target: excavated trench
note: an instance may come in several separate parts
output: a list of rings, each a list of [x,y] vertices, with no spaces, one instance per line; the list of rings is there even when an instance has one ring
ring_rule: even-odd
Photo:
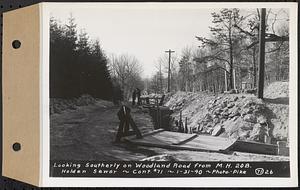
[[[157,129],[161,128],[168,131],[171,129],[171,115],[173,112],[170,108],[163,106],[158,106],[160,107],[155,107],[149,108],[150,116],[152,117],[154,124],[154,128]]]

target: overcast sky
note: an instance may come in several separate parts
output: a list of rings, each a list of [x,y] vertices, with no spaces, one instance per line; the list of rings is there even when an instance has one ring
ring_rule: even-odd
[[[139,9],[127,7],[126,9],[116,8],[103,8],[100,6],[91,7],[87,8],[75,6],[70,6],[52,10],[52,16],[65,23],[71,12],[76,21],[79,29],[85,29],[89,36],[93,39],[99,39],[101,44],[107,55],[112,53],[117,54],[127,54],[134,55],[141,63],[143,67],[143,77],[150,77],[155,71],[155,64],[159,57],[163,55],[165,50],[171,49],[180,55],[182,49],[186,46],[198,46],[199,42],[195,39],[195,35],[206,36],[209,31],[208,27],[211,22],[210,10],[206,9],[187,9],[147,8]]]
[[[71,13],[76,20],[79,30],[84,29],[92,39],[99,39],[101,44],[107,55],[114,54],[126,54],[133,55],[139,60],[143,67],[142,77],[150,77],[156,70],[155,65],[159,57],[165,54],[164,51],[170,49],[174,50],[179,56],[183,48],[187,46],[192,46],[196,47],[201,44],[195,39],[195,35],[208,37],[209,31],[209,27],[212,21],[211,12],[216,11],[216,9],[201,8],[200,6],[176,6],[172,7],[162,4],[159,6],[150,6],[145,4],[142,6],[133,6],[129,4],[125,6],[108,6],[101,4],[97,4],[86,6],[78,4],[69,4],[66,6],[57,6],[51,10],[51,15],[64,23],[66,22]]]

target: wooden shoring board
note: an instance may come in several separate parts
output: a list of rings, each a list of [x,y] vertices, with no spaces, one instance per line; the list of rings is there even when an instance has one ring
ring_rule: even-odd
[[[218,152],[227,151],[235,142],[235,140],[230,140],[226,138],[209,136],[182,133],[166,131],[161,131],[143,137],[142,139],[130,138],[125,138],[126,141],[137,145],[147,146],[152,147],[156,147],[168,149],[184,150],[201,151],[209,151]]]
[[[177,143],[173,143],[173,145],[181,145],[193,140],[194,139],[198,137],[198,135],[196,134],[194,135],[193,135],[190,137],[184,140]]]
[[[144,134],[142,139],[136,139],[135,136],[125,138],[126,141],[137,145],[147,146],[152,147],[156,147],[168,149],[186,150],[201,151],[208,151],[219,152],[234,151],[254,153],[261,154],[269,154],[274,155],[278,154],[278,149],[277,145],[268,144],[248,141],[234,140],[226,138],[220,137],[210,136],[204,135],[190,134],[174,132],[166,131],[162,129],[158,129]]]
[[[181,133],[166,131],[163,129],[158,129],[142,135],[143,137],[142,139],[138,139],[134,136],[126,137],[124,139],[135,143],[148,142],[151,144],[168,144],[172,145],[173,144],[175,145],[182,144],[188,140],[192,138],[194,138],[195,134],[189,134]]]
[[[156,129],[158,130],[149,131],[151,132],[143,133],[142,136],[145,137],[151,135],[153,135],[157,133],[159,133],[165,130],[163,129]],[[124,140],[131,141],[131,140],[135,140],[136,139],[135,135],[130,136],[126,137],[125,136]]]
[[[237,141],[232,148],[232,149],[236,151],[245,152],[261,154],[269,154],[274,155],[278,154],[278,147],[277,145],[261,143],[257,142],[247,141],[237,140]]]
[[[182,146],[187,147],[194,147],[199,149],[215,151],[226,151],[230,150],[232,146],[236,143],[236,139],[231,139],[220,137],[211,136],[203,135],[198,135],[198,137],[190,141],[189,141],[182,145]]]

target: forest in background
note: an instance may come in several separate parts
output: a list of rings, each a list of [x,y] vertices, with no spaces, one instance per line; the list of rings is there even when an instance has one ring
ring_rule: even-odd
[[[189,92],[206,91],[217,93],[221,93],[233,89],[257,89],[259,55],[258,40],[259,36],[260,10],[256,9],[246,11],[238,9],[222,9],[217,12],[211,12],[212,24],[209,28],[210,30],[209,38],[195,35],[195,39],[200,43],[198,47],[189,46],[183,47],[181,52],[172,55],[171,62],[171,91],[185,91]],[[265,80],[266,84],[276,81],[289,80],[289,15],[288,10],[282,9],[267,9],[266,22],[266,35]],[[146,82],[147,89],[152,92],[159,93],[165,93],[167,89],[168,55],[162,55],[157,62],[157,71],[153,77]]]
[[[71,98],[78,97],[84,94],[89,94],[96,98],[100,98],[110,100],[113,93],[113,86],[112,81],[108,67],[108,59],[103,50],[99,41],[97,40],[92,41],[84,30],[78,31],[74,17],[70,16],[67,24],[62,24],[52,17],[50,21],[50,98]]]
[[[75,19],[71,16],[66,24],[62,24],[52,16],[50,23],[50,98],[69,98],[78,97],[84,94],[89,94],[97,98],[112,100],[114,96],[122,99],[129,100],[132,92],[137,87],[150,93],[167,93],[168,54],[163,54],[158,59],[156,65],[157,72],[150,78],[142,79],[142,63],[134,55],[124,54],[118,55],[114,54],[106,55],[98,39],[92,41],[84,29],[78,30]],[[210,28],[209,39],[195,34],[195,38],[199,43],[199,47],[186,46],[182,48],[182,52],[176,52],[171,57],[171,91],[185,91],[189,92],[206,91],[220,93],[233,89],[255,89],[257,85],[258,71],[258,36],[260,17],[259,9],[249,11],[234,9],[222,9],[217,12],[211,12],[212,24]],[[289,76],[289,15],[287,10],[281,9],[275,10],[267,8],[266,25],[266,47],[265,82],[269,83],[275,81],[288,80]]]
[[[119,55],[111,54],[109,57],[102,48],[99,40],[92,40],[85,31],[84,29],[78,30],[75,19],[71,14],[67,23],[63,24],[52,16],[50,20],[50,98],[74,98],[79,97],[82,95],[89,94],[95,98],[99,98],[107,100],[128,100],[131,96],[133,89],[138,87],[142,90],[145,86],[141,77],[142,69],[140,62],[133,56],[127,54]]]

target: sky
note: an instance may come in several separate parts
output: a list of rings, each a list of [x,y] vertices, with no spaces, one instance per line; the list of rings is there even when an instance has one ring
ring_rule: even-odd
[[[107,55],[115,54],[117,55],[126,54],[135,56],[141,64],[143,69],[142,78],[150,78],[157,70],[156,65],[160,56],[164,56],[166,50],[174,50],[176,54],[180,56],[183,48],[187,46],[192,47],[197,47],[201,44],[194,36],[208,37],[210,32],[208,27],[212,25],[212,20],[211,13],[218,10],[210,8],[204,8],[200,6],[169,6],[165,3],[158,6],[144,3],[143,5],[134,6],[131,4],[122,5],[110,4],[79,4],[74,3],[72,4],[62,4],[51,9],[50,14],[63,23],[66,23],[68,18],[72,14],[79,30],[84,29],[93,40],[98,39],[102,47]]]
[[[201,44],[196,40],[195,35],[207,36],[209,29],[208,27],[211,23],[211,10],[195,8],[181,9],[174,9],[149,7],[141,8],[104,8],[100,6],[88,7],[69,6],[55,9],[51,11],[51,15],[58,19],[64,24],[71,13],[76,21],[78,29],[84,29],[92,39],[99,39],[102,46],[107,55],[114,54],[127,54],[135,56],[141,63],[143,70],[142,76],[147,78],[154,74],[156,70],[155,65],[160,57],[167,53],[164,51],[171,49],[175,51],[177,55],[180,55],[183,48],[187,46],[197,46]]]

